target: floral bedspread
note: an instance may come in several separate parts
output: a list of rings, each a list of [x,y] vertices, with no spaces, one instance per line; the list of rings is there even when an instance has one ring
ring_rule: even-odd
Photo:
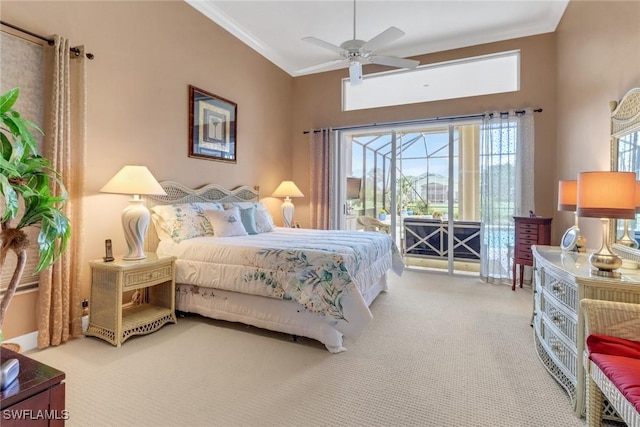
[[[159,253],[178,256],[176,282],[222,289],[295,301],[306,309],[319,315],[347,337],[356,338],[371,320],[372,316],[362,295],[391,268],[398,275],[402,274],[403,264],[398,249],[389,235],[381,233],[277,228],[275,232],[225,238],[213,237],[200,237],[176,243],[172,241],[162,241],[158,249]]]

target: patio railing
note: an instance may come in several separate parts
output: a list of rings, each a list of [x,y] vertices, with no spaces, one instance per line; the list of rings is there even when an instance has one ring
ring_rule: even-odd
[[[404,230],[403,252],[405,256],[441,259],[449,257],[449,231],[448,222],[444,222],[438,219],[415,218],[409,217],[403,218]],[[453,221],[453,256],[454,260],[480,261],[481,241],[481,223],[468,221]]]

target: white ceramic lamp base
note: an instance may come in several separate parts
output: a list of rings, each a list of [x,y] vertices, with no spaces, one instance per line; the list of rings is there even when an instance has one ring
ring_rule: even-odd
[[[291,201],[290,197],[287,196],[284,201],[281,207],[284,224],[284,228],[285,227],[291,228],[292,224],[294,212],[294,206]]]
[[[128,253],[122,258],[125,260],[136,260],[145,259],[146,255],[143,250],[143,244],[150,221],[150,215],[149,211],[144,205],[142,200],[136,196],[132,199],[127,207],[123,210],[122,217],[122,222],[125,238],[128,248]]]

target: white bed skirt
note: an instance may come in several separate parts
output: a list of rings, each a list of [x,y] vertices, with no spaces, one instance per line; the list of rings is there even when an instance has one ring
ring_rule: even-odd
[[[319,341],[325,345],[329,352],[338,353],[346,350],[343,344],[343,335],[316,314],[304,310],[302,306],[294,301],[277,299],[252,295],[217,289],[203,288],[203,294],[192,292],[193,285],[178,284],[176,291],[176,307],[179,311],[198,314],[215,319],[241,323],[261,328],[284,333],[311,338]],[[368,307],[381,292],[388,289],[386,272],[375,285],[369,287],[363,297]]]

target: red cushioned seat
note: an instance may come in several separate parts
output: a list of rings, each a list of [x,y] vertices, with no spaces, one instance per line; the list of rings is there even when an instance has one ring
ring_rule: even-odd
[[[622,394],[639,413],[640,411],[640,359],[635,358],[612,355],[596,353],[591,353],[590,358],[602,371]]]
[[[640,342],[612,336],[599,334],[593,334],[587,337],[586,344],[590,353],[596,353],[621,356],[640,359]]]

